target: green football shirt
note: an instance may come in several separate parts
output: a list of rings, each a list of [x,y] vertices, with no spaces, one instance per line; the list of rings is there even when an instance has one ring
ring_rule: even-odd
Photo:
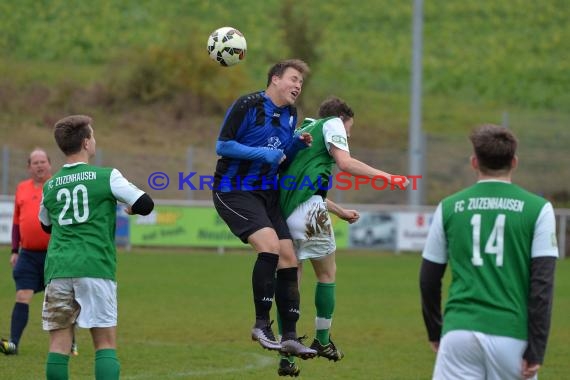
[[[335,117],[320,119],[305,119],[301,126],[300,133],[307,132],[311,134],[313,139],[311,146],[298,152],[290,165],[280,176],[280,203],[285,219],[289,217],[296,207],[306,201],[320,189],[325,191],[333,185],[331,176],[335,161],[329,152],[331,144],[345,151],[349,151],[345,127],[340,118]]]
[[[54,278],[85,277],[99,278],[115,280],[116,272],[116,258],[115,235],[117,201],[132,205],[144,192],[128,182],[117,169],[96,167],[83,163],[64,165],[49,181],[44,184],[42,202],[40,206],[40,221],[45,225],[51,225],[52,229],[45,266],[45,284]]]
[[[468,330],[527,340],[527,309],[531,258],[542,256],[558,256],[556,241],[554,212],[550,203],[544,199],[508,182],[498,181],[481,181],[476,184],[443,200],[436,210],[423,254],[425,259],[442,264],[448,262],[452,273],[452,277],[444,313],[442,334],[452,330]]]

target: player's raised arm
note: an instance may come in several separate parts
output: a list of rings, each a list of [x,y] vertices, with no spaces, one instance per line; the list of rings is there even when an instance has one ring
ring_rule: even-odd
[[[349,152],[332,145],[330,151],[331,154],[335,160],[338,167],[341,171],[346,172],[355,176],[363,176],[368,178],[381,177],[386,179],[391,184],[396,185],[400,185],[404,188],[408,186],[409,181],[405,176],[399,175],[394,175],[384,171],[375,168],[359,160],[352,157]]]

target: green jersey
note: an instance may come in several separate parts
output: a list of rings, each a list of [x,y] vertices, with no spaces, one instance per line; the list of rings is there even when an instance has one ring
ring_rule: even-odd
[[[66,278],[89,277],[115,280],[116,270],[115,230],[117,200],[131,205],[144,193],[126,180],[117,169],[96,167],[83,163],[64,165],[44,186],[42,202],[40,206],[40,221],[45,225],[52,226],[51,236],[45,266],[45,284],[55,278]]]
[[[510,183],[501,181],[481,181],[476,184],[443,200],[436,211],[423,255],[425,259],[442,264],[448,262],[452,272],[452,279],[445,308],[442,334],[452,330],[471,330],[493,335],[507,336],[519,339],[527,339],[528,322],[527,311],[531,259],[540,256],[557,256],[553,207],[546,200]]]
[[[306,201],[319,190],[326,192],[332,185],[332,173],[335,162],[329,152],[331,143],[341,149],[348,151],[346,131],[340,118],[335,117],[320,119],[305,119],[301,126],[300,133],[307,132],[311,134],[313,139],[311,146],[298,152],[290,165],[280,176],[280,203],[283,214],[286,220],[297,206]]]

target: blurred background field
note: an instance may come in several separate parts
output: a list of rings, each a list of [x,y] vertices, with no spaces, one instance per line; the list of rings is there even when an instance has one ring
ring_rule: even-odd
[[[0,141],[10,152],[10,171],[25,164],[16,159],[38,144],[52,150],[55,161],[61,160],[51,136],[51,125],[64,115],[84,112],[94,117],[102,164],[116,166],[146,190],[148,174],[158,170],[170,173],[184,172],[190,167],[202,174],[211,174],[215,160],[214,144],[224,110],[238,94],[264,88],[268,66],[285,57],[304,57],[313,67],[298,105],[302,116],[313,116],[321,99],[333,93],[346,99],[356,110],[356,126],[350,143],[355,156],[390,171],[408,174],[408,142],[412,1],[391,0],[354,2],[343,0],[314,0],[309,5],[290,0],[244,1],[212,1],[182,0],[174,2],[119,0],[37,2],[26,0],[0,3]],[[521,139],[521,165],[516,178],[522,185],[551,199],[557,207],[568,207],[570,172],[567,168],[570,112],[570,29],[566,26],[570,13],[566,0],[497,2],[492,0],[459,2],[436,0],[424,3],[423,126],[426,136],[426,203],[432,204],[473,180],[468,164],[469,145],[465,135],[473,126],[485,122],[509,125]],[[223,24],[239,28],[249,41],[246,60],[236,67],[222,69],[209,60],[204,47],[209,33]],[[346,192],[339,200],[368,203],[405,203],[405,193]],[[209,198],[208,194],[166,191],[152,195],[168,199]],[[12,193],[17,177],[10,174],[4,192]]]
[[[118,258],[119,309],[118,352],[122,367],[122,379],[174,380],[179,379],[260,379],[276,378],[277,357],[250,340],[249,333],[253,320],[250,289],[250,272],[254,258],[250,253],[235,251],[221,255],[214,252],[198,251],[189,254],[173,250],[136,250],[128,253],[120,252]],[[395,255],[381,252],[343,251],[338,254],[337,307],[332,331],[335,341],[347,354],[342,361],[335,363],[320,359],[300,362],[302,379],[360,379],[421,380],[430,378],[434,357],[428,345],[420,311],[418,276],[420,257],[414,254]],[[561,259],[558,263],[551,335],[540,379],[564,379],[570,370],[570,364],[567,359],[570,330],[567,317],[570,312],[570,261]],[[2,377],[17,380],[35,380],[43,378],[48,337],[41,329],[41,296],[34,298],[30,311],[30,320],[21,342],[19,356],[0,358]],[[88,332],[80,329],[78,333],[80,355],[70,359],[70,378],[80,380],[92,378],[93,353]],[[313,312],[314,277],[308,269],[302,281],[302,307],[298,333],[313,336]],[[5,337],[9,332],[9,312],[13,304],[11,293],[0,298],[0,334]],[[0,265],[0,289],[12,289],[13,285],[8,265]]]

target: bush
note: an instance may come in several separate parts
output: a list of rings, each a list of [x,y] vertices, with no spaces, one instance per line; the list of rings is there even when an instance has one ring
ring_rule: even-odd
[[[196,41],[189,41],[185,45],[161,46],[152,46],[141,52],[119,59],[112,63],[113,73],[107,80],[104,86],[109,88],[117,100],[124,100],[129,103],[148,104],[163,101],[169,101],[180,96],[193,99],[189,106],[203,114],[218,112],[226,108],[249,84],[241,65],[227,68],[221,66],[209,59],[205,48]]]

